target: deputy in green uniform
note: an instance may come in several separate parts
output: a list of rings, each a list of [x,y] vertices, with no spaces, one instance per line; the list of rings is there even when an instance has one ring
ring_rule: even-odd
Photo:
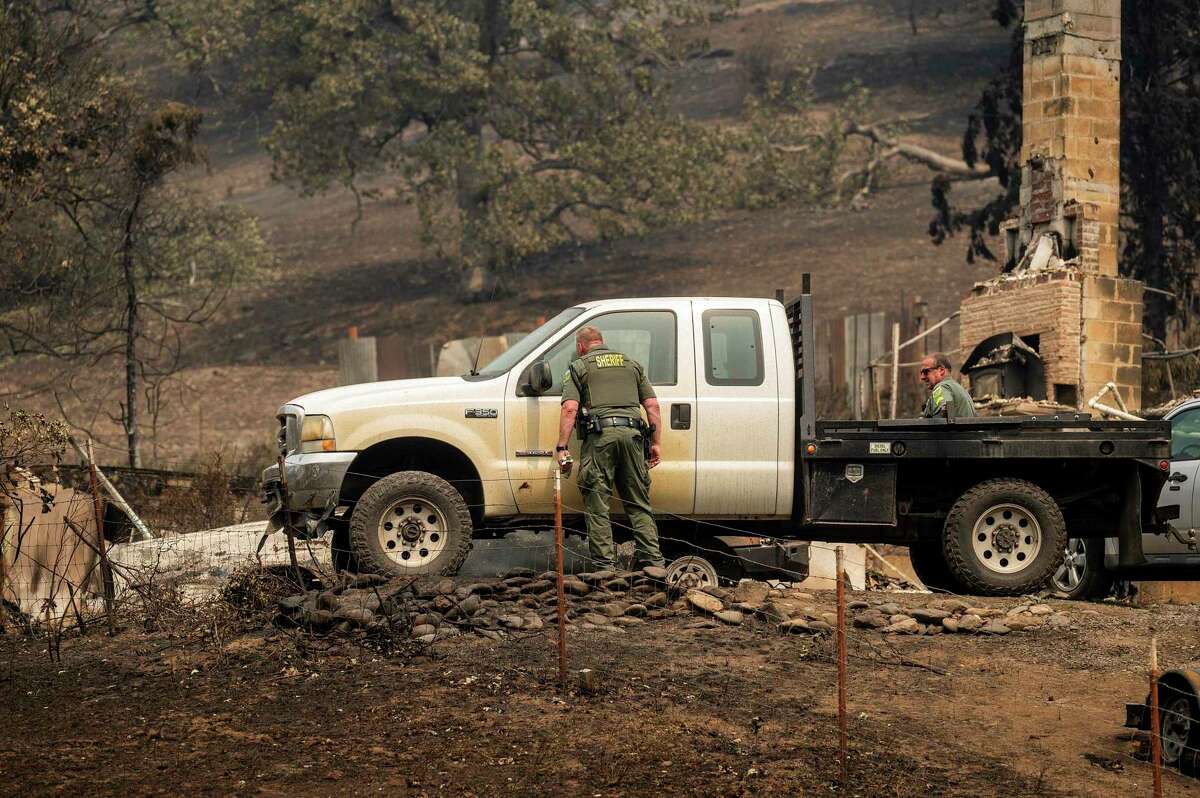
[[[922,413],[923,418],[951,418],[972,417],[976,415],[973,401],[964,388],[956,381],[950,378],[951,364],[947,357],[940,352],[923,358],[920,365],[920,379],[930,393]]]
[[[661,459],[658,401],[641,364],[623,354],[606,348],[600,331],[588,325],[576,332],[576,358],[564,376],[556,457],[561,468],[566,460],[570,435],[582,413],[581,443],[578,482],[583,497],[591,557],[597,570],[615,566],[615,551],[608,504],[614,493],[621,498],[636,544],[635,567],[664,565],[649,499],[650,479],[648,469],[657,466]],[[642,407],[647,415],[643,422]]]

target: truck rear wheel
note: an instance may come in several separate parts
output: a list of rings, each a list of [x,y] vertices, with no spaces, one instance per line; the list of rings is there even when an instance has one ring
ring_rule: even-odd
[[[1067,539],[1066,526],[1058,505],[1048,493],[1032,483],[1017,479],[993,479],[978,484],[967,491],[955,502],[946,520],[943,533],[943,549],[949,569],[968,591],[986,595],[1019,595],[1040,589],[1062,562]]]
[[[404,471],[387,476],[371,485],[358,500],[351,518],[349,533],[350,553],[361,570],[391,576],[412,576],[428,574],[455,575],[472,547],[472,522],[466,503],[454,487],[436,475],[418,471]]]

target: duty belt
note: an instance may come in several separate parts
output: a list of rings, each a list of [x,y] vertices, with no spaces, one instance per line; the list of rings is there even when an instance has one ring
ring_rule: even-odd
[[[597,423],[600,428],[611,427],[630,427],[640,431],[645,431],[645,424],[642,419],[637,419],[619,416],[600,418]]]

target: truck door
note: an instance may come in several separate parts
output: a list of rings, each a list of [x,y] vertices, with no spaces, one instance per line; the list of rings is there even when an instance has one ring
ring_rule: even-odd
[[[553,513],[553,452],[557,439],[563,376],[575,355],[575,332],[586,324],[600,329],[607,346],[640,362],[645,367],[660,404],[662,416],[662,463],[652,471],[651,501],[656,511],[690,516],[694,509],[695,465],[695,371],[691,307],[690,300],[654,301],[654,308],[596,308],[580,316],[568,330],[512,372],[506,393],[505,412],[506,447],[511,481],[519,513],[540,515]],[[519,395],[524,373],[538,359],[546,361],[554,380],[551,390],[533,398]],[[577,464],[571,478],[563,481],[564,513],[581,513],[583,500],[576,486],[579,464],[579,441],[572,435],[571,450]],[[620,504],[614,501],[614,512],[620,512]]]
[[[777,513],[780,424],[780,403],[776,359],[768,302],[708,300],[693,303],[693,319],[697,332],[697,371],[696,514],[723,516],[773,516]]]
[[[1178,528],[1187,529],[1196,526],[1200,521],[1195,512],[1196,484],[1200,470],[1200,408],[1189,408],[1169,418],[1172,424],[1171,443],[1171,465],[1167,482],[1162,489],[1158,502],[1160,506],[1178,504],[1180,508],[1180,517],[1171,523]],[[1165,535],[1148,534],[1143,537],[1143,550],[1147,555],[1188,554],[1188,548],[1173,537]]]

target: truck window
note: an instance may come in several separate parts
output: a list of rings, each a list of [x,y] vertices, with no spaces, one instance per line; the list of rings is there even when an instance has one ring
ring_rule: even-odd
[[[1172,419],[1171,452],[1171,460],[1200,460],[1200,410],[1192,410],[1180,414]]]
[[[710,310],[702,314],[704,333],[704,351],[707,383],[711,385],[733,385],[752,386],[761,385],[764,380],[764,366],[761,331],[758,314],[750,310]]]
[[[672,385],[676,383],[676,315],[670,311],[617,311],[595,317],[585,322],[600,329],[608,348],[622,353],[642,364],[652,385]],[[575,332],[579,325],[573,327],[569,335],[553,347],[545,356],[554,379],[553,387],[543,395],[561,395],[562,386],[561,382],[571,361],[575,359]]]

